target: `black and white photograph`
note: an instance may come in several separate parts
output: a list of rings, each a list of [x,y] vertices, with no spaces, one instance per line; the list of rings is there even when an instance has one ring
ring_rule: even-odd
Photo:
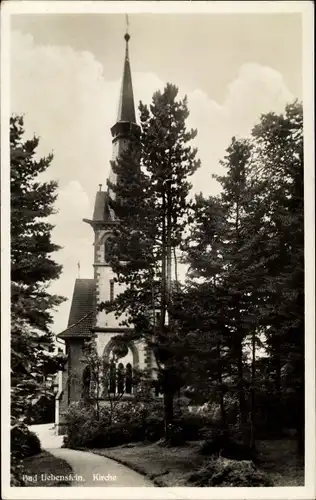
[[[1,5],[2,39],[2,305],[2,393],[4,404],[3,498],[276,498],[313,500],[315,493],[315,413],[314,244],[313,78],[312,74],[313,2],[10,2]]]

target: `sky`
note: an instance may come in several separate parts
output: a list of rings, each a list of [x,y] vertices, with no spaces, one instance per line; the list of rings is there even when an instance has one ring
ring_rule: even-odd
[[[57,180],[59,184],[57,206],[58,213],[53,216],[53,241],[63,247],[53,258],[64,267],[60,279],[52,284],[51,291],[63,295],[68,299],[54,315],[54,333],[60,333],[67,324],[74,282],[78,275],[78,261],[81,278],[93,278],[93,235],[91,227],[81,220],[92,216],[95,194],[101,182],[104,186],[109,173],[109,164],[112,154],[110,127],[115,123],[125,50],[125,16],[116,14],[37,14],[33,15],[12,15],[11,20],[11,113],[24,114],[26,137],[34,135],[40,136],[39,157],[54,152],[53,162],[44,176],[44,180]],[[266,111],[282,112],[287,102],[302,98],[302,31],[300,14],[133,14],[129,16],[130,56],[136,106],[140,100],[149,105],[153,93],[169,82],[179,86],[179,96],[187,95],[190,114],[187,124],[199,131],[193,145],[198,147],[201,166],[192,179],[193,193],[202,192],[205,196],[218,193],[218,186],[211,174],[222,172],[219,161],[224,155],[232,136],[246,136]]]

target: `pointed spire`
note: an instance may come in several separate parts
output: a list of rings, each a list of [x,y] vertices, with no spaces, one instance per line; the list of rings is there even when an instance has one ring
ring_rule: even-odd
[[[129,57],[129,52],[128,43],[130,39],[130,34],[126,31],[124,38],[126,42],[125,58],[124,63],[123,76],[120,96],[117,122],[127,122],[136,123],[136,119],[134,101],[131,72]]]

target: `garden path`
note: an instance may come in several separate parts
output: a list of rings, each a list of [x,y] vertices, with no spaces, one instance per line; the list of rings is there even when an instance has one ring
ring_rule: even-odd
[[[154,487],[155,485],[147,478],[123,465],[120,464],[113,460],[90,452],[61,448],[63,437],[54,434],[54,424],[30,425],[30,429],[38,435],[41,441],[42,448],[49,452],[58,458],[65,460],[73,469],[74,480],[71,482],[71,486],[100,487],[139,487],[143,486]]]

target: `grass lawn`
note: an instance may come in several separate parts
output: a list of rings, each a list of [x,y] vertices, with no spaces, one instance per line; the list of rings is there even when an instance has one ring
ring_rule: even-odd
[[[155,443],[147,444],[139,443],[104,449],[97,449],[89,450],[95,453],[115,459],[124,464],[154,480],[158,485],[171,487],[180,486],[187,486],[187,482],[186,478],[191,474],[193,470],[203,463],[204,457],[198,455],[199,443],[194,442],[181,447],[162,447]]]
[[[66,476],[72,473],[72,469],[66,461],[55,457],[47,451],[42,451],[41,453],[27,458],[23,460],[23,465],[25,469],[25,475],[29,477],[26,480],[26,486],[50,487],[63,486],[70,486],[70,482],[66,480],[58,480],[55,478],[49,476]]]
[[[296,450],[297,444],[295,439],[283,439],[281,440],[275,440],[257,441],[257,447],[259,452],[260,468],[269,474],[273,481],[275,486],[283,487],[288,486],[304,486],[304,460],[296,454]]]
[[[184,486],[192,486],[187,480],[194,470],[198,469],[205,459],[198,452],[201,442],[191,442],[181,447],[162,447],[157,443],[149,444],[139,443],[104,449],[94,449],[89,451],[114,459],[154,480],[157,485],[169,487]],[[257,445],[259,450],[260,468],[269,474],[275,486],[304,486],[304,465],[296,456],[294,451],[296,443],[290,440],[279,440],[277,441],[258,441]]]

